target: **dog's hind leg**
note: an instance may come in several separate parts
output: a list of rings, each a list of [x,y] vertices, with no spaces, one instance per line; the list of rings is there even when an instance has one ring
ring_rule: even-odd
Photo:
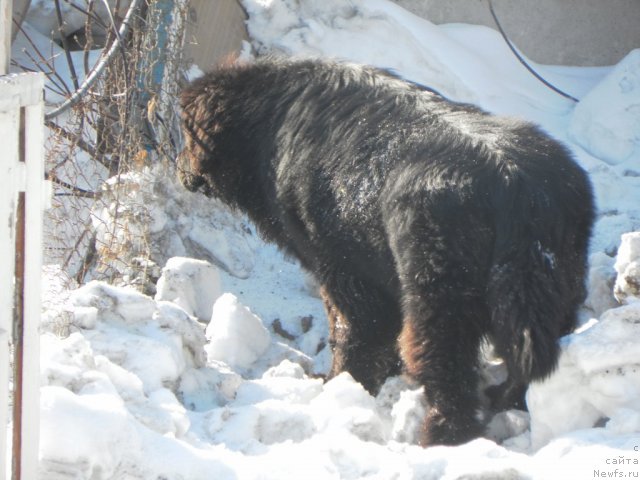
[[[458,204],[460,198],[446,191],[435,198],[434,192],[425,192],[421,201],[404,202],[398,201],[394,212],[390,209],[386,224],[402,290],[403,326],[399,340],[400,354],[408,374],[423,387],[429,408],[421,440],[422,445],[460,444],[482,435],[484,426],[479,391],[479,348],[489,328],[490,317],[484,297],[486,276],[489,261],[484,250],[492,235],[480,213],[473,210],[473,206]]]
[[[400,373],[400,360],[398,355],[396,341],[400,331],[401,317],[399,305],[385,292],[368,282],[342,274],[332,277],[332,282],[323,284],[321,293],[329,321],[330,332],[330,343],[333,355],[333,361],[329,379],[346,370],[371,393],[376,394],[387,377]]]

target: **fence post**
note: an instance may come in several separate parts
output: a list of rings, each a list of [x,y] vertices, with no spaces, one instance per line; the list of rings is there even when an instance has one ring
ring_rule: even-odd
[[[0,172],[7,184],[0,195],[0,243],[5,253],[1,256],[0,271],[2,278],[10,279],[8,288],[0,288],[0,466],[0,480],[11,474],[12,480],[33,479],[37,477],[39,436],[39,326],[41,314],[42,214],[45,204],[47,184],[44,180],[43,74],[0,75],[0,126],[5,142]],[[6,458],[6,453],[10,366],[13,362],[12,449],[11,458]]]
[[[43,235],[43,209],[47,206],[48,200],[45,194],[48,185],[44,180],[44,111],[43,98],[44,78],[42,74],[32,80],[34,84],[30,88],[31,94],[36,96],[24,107],[24,155],[26,166],[25,224],[28,234],[25,238],[24,296],[23,339],[22,384],[18,386],[22,388],[22,418],[21,433],[22,449],[20,461],[21,465],[22,479],[35,479],[37,474],[39,441],[40,383],[39,327],[42,307],[41,290]]]
[[[9,383],[11,362],[10,349],[12,338],[14,275],[15,243],[15,218],[17,203],[17,191],[15,178],[18,167],[16,163],[18,158],[17,143],[7,141],[5,153],[6,157],[0,164],[0,178],[6,179],[6,187],[0,189],[0,242],[4,251],[0,258],[0,277],[5,282],[0,290],[0,480],[5,480],[10,473],[10,463],[7,459],[7,450],[10,388]],[[0,108],[0,130],[7,139],[17,138],[19,132],[15,129],[18,124],[15,120],[16,109],[5,110]]]

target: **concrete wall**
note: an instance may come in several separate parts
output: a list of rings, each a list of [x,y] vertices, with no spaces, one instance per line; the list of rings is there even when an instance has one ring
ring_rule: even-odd
[[[500,21],[508,36],[529,58],[539,63],[569,65],[611,65],[616,63],[634,48],[640,48],[640,0],[494,0],[494,7]],[[237,0],[191,0],[189,25],[187,41],[188,56],[204,70],[208,70],[230,53],[238,51],[247,34],[244,23],[244,13]],[[401,6],[437,24],[456,22],[485,25],[497,29],[489,11],[487,0],[391,0]]]
[[[502,26],[513,43],[531,59],[540,63],[570,65],[614,65],[631,50],[640,47],[640,0],[494,0],[493,5]],[[437,24],[456,22],[485,25],[497,29],[490,14],[487,0],[391,0],[404,8]]]
[[[238,52],[242,45],[242,41],[247,39],[247,34],[245,26],[245,15],[237,0],[190,0],[186,42],[187,56],[204,71],[209,70],[228,56]]]

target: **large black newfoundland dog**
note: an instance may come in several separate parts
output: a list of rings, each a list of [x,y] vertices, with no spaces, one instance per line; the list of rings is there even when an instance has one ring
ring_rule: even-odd
[[[178,161],[181,180],[188,189],[214,196],[247,213],[263,235],[297,260],[318,279],[329,319],[333,363],[330,377],[347,370],[372,393],[387,377],[404,371],[423,387],[429,407],[421,439],[424,445],[461,443],[483,434],[479,381],[479,346],[487,338],[508,366],[509,382],[492,394],[499,405],[521,394],[529,381],[544,378],[555,368],[559,352],[557,339],[574,328],[577,307],[583,302],[587,247],[594,215],[590,182],[562,145],[531,124],[490,115],[471,105],[450,102],[433,91],[405,81],[388,72],[368,67],[311,60],[293,61],[271,59],[248,65],[223,68],[194,81],[181,95],[186,146]]]

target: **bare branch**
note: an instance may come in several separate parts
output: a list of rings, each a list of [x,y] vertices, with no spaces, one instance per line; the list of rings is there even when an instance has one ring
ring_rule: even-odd
[[[70,7],[82,13],[88,17],[88,19],[94,22],[107,31],[108,25],[103,22],[99,16],[94,14],[92,7],[95,0],[88,0],[88,5],[87,9],[84,9],[73,2],[69,0],[64,0]]]
[[[46,114],[45,117],[48,120],[54,118],[67,110],[79,102],[93,84],[99,77],[114,55],[116,51],[120,48],[120,41],[117,37],[113,42],[107,53],[98,63],[91,72],[85,79],[80,88],[73,93],[64,103]],[[132,0],[127,13],[122,23],[119,33],[119,38],[126,37],[134,13],[139,7],[141,0]]]
[[[61,10],[59,0],[54,0],[59,32],[63,48],[71,77],[74,87],[76,90],[79,88],[79,84],[77,76],[71,55],[69,44],[65,34],[63,30],[63,19]]]
[[[58,178],[54,173],[49,172],[45,174],[45,178],[58,185],[70,190],[72,192],[68,194],[76,197],[95,198],[100,195],[98,193],[91,191],[85,190],[70,184]]]
[[[21,25],[14,21],[14,25],[19,29],[33,49],[33,50],[40,60],[41,61],[36,61],[31,54],[27,53],[29,57],[40,70],[43,73],[51,80],[52,75],[60,81],[64,88],[69,94],[71,93],[64,80],[57,72],[53,63],[52,63],[43,55],[30,37],[24,30]],[[41,63],[45,65],[49,68],[49,72],[45,71],[41,66]]]

